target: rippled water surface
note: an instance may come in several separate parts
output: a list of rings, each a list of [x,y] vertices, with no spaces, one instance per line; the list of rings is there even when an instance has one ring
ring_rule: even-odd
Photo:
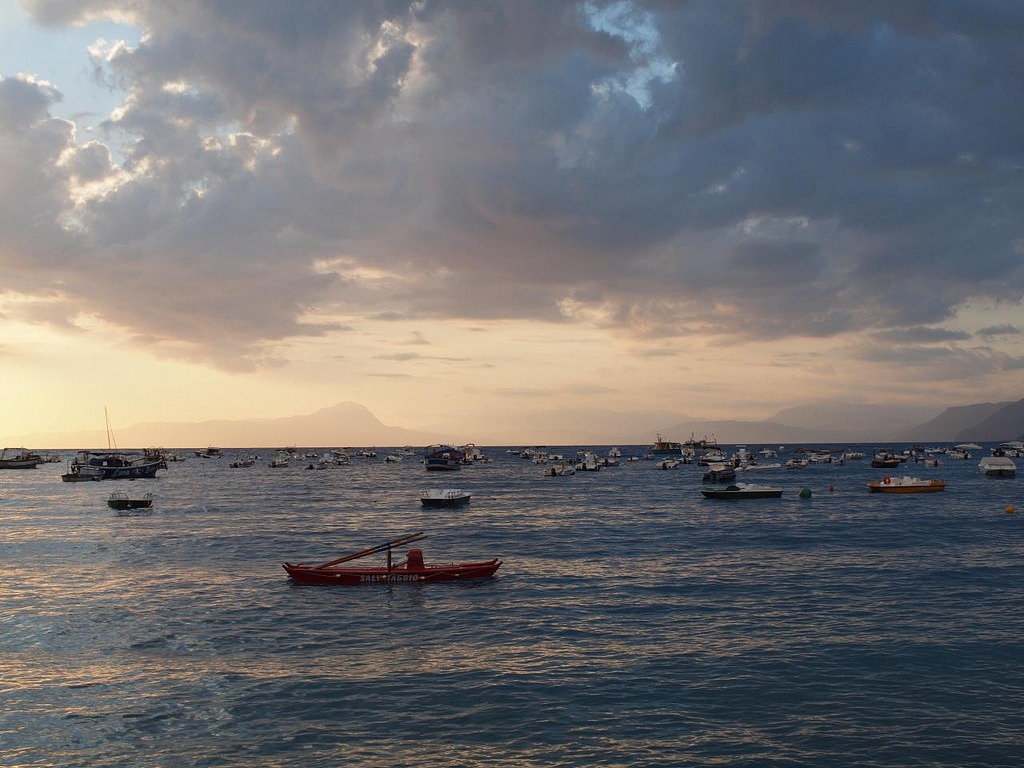
[[[0,766],[1019,766],[1024,735],[1024,498],[1020,479],[984,478],[973,461],[944,460],[939,468],[909,467],[899,473],[947,479],[944,493],[901,497],[867,493],[866,483],[884,473],[861,462],[744,477],[785,487],[783,499],[736,502],[705,501],[696,465],[663,472],[643,461],[570,477],[544,477],[533,463],[491,448],[492,462],[453,473],[426,473],[415,456],[390,465],[376,458],[318,472],[301,467],[230,469],[227,459],[175,462],[154,481],[61,483],[62,464],[0,474]],[[317,562],[417,529],[431,535],[422,545],[428,563],[503,558],[497,577],[471,583],[324,588],[293,586],[280,566],[284,560]],[[472,491],[472,504],[460,510],[424,510],[418,501],[422,490],[449,486]],[[113,490],[155,494],[152,513],[119,517],[104,502]]]

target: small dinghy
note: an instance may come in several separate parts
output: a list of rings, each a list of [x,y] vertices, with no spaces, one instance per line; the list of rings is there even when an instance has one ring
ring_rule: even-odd
[[[733,484],[719,489],[701,489],[701,493],[705,498],[731,500],[745,499],[778,498],[782,496],[783,488],[750,484]]]
[[[153,501],[153,495],[149,493],[137,498],[132,498],[123,492],[114,492],[107,498],[107,505],[111,508],[117,510],[121,510],[144,509],[152,507]]]
[[[392,548],[406,545],[427,537],[423,532],[417,532],[353,553],[316,565],[284,563],[283,567],[295,583],[306,585],[331,585],[354,586],[373,583],[384,583],[458,581],[491,577],[503,563],[500,559],[478,562],[425,565],[422,550],[413,548],[407,551],[405,560],[397,563],[392,562]],[[351,566],[344,563],[381,552],[386,553],[386,564],[382,566]]]
[[[926,480],[910,477],[893,477],[885,476],[881,482],[872,482],[868,484],[869,492],[897,494],[905,494],[928,493],[944,491],[946,485],[944,481],[934,479]]]
[[[471,493],[459,489],[445,489],[441,490],[431,490],[425,491],[421,499],[422,506],[430,508],[454,508],[470,503]]]

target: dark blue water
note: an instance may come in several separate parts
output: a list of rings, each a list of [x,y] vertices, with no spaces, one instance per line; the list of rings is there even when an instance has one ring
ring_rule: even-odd
[[[416,457],[391,465],[377,459],[322,471],[266,468],[230,469],[228,461],[190,458],[150,481],[62,484],[60,463],[0,476],[0,766],[1019,766],[1024,742],[1024,500],[1020,479],[984,478],[972,461],[946,460],[936,469],[910,465],[897,473],[947,479],[944,493],[901,497],[867,493],[866,483],[885,474],[862,461],[740,478],[785,486],[783,499],[730,503],[702,499],[699,466],[662,471],[645,461],[568,477],[544,477],[533,463],[492,448],[494,462],[453,473],[426,473]],[[284,560],[316,562],[416,529],[431,534],[421,545],[429,562],[503,558],[497,578],[472,583],[325,588],[292,586],[281,567]],[[113,490],[154,493],[157,502],[149,515],[119,516],[104,505]],[[462,487],[474,493],[469,508],[424,511],[419,493],[436,487]]]

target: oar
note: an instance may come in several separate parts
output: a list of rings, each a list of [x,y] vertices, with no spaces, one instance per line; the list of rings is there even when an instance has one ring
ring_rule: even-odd
[[[411,533],[390,541],[370,547],[360,551],[334,559],[318,565],[314,568],[327,568],[341,563],[370,555],[395,546],[400,546],[427,538],[427,535],[422,532]]]
[[[313,567],[320,568],[328,567],[352,560],[364,557],[390,548],[395,546],[399,546],[417,541],[427,537],[422,531],[419,532],[407,534],[396,539],[376,545],[370,547],[360,551],[346,555]]]

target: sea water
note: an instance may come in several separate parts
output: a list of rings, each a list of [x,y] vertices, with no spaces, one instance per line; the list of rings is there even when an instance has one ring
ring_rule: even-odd
[[[781,485],[783,498],[734,502],[703,499],[700,466],[661,470],[648,460],[560,478],[502,449],[489,449],[493,461],[449,473],[426,472],[416,456],[388,464],[378,457],[324,470],[267,467],[267,455],[250,468],[230,469],[227,457],[173,463],[154,480],[61,483],[59,463],[0,474],[0,766],[1019,766],[1024,756],[1024,500],[1021,479],[984,478],[972,459],[873,471],[866,460],[749,475],[739,479]],[[427,563],[503,558],[497,577],[473,582],[322,587],[294,586],[281,568],[282,561],[318,562],[420,529]],[[866,484],[888,472],[946,479],[943,493],[903,496],[868,493]],[[423,490],[455,486],[472,492],[471,505],[455,510],[421,508]],[[104,504],[113,490],[155,494],[149,514],[119,515]]]

